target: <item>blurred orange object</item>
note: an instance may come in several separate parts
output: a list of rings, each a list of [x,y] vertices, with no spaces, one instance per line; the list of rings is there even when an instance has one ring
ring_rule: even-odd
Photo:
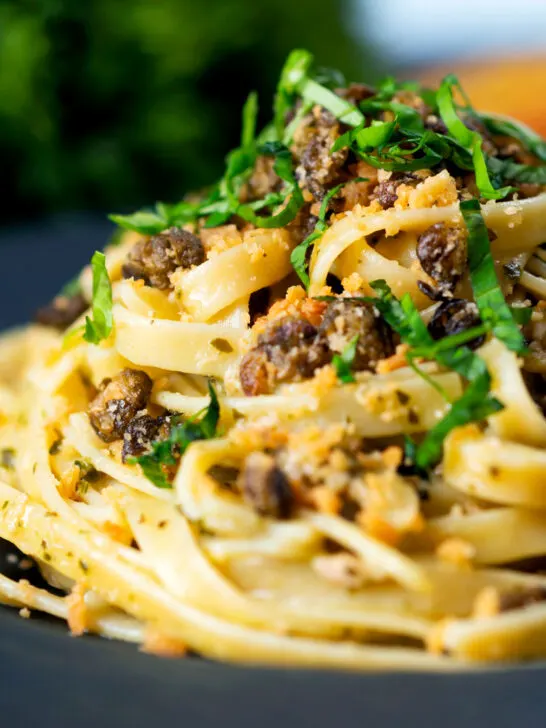
[[[439,67],[428,69],[420,74],[420,80],[427,85],[436,85],[447,73],[452,72],[457,75],[476,109],[486,112],[493,112],[509,115],[525,123],[546,138],[546,55],[494,59],[479,59],[461,64],[455,63],[449,67]]]

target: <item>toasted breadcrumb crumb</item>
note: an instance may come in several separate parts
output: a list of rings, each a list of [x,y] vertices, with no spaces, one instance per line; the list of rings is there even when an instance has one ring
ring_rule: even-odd
[[[401,447],[396,446],[388,446],[382,453],[382,458],[385,464],[389,468],[396,469],[401,463],[403,459],[403,452]]]
[[[358,515],[358,521],[368,535],[390,546],[395,546],[400,540],[402,534],[391,525],[371,511],[365,510]]]
[[[396,209],[411,209],[430,208],[436,206],[442,207],[454,204],[458,201],[458,196],[455,179],[451,176],[447,170],[443,171],[435,175],[427,177],[424,181],[420,183],[415,187],[403,184],[397,188],[397,199],[394,205]]]
[[[376,366],[376,372],[379,374],[385,374],[407,366],[407,362],[406,355],[409,350],[409,346],[406,344],[401,344],[396,347],[395,354],[385,359],[379,361]]]
[[[250,452],[256,450],[262,450],[269,449],[274,450],[287,444],[288,438],[287,433],[274,427],[254,425],[249,427],[236,428],[231,431],[230,438],[234,445],[243,452]]]
[[[73,636],[81,636],[86,632],[88,625],[88,609],[85,600],[85,596],[87,589],[86,583],[82,581],[75,584],[71,592],[66,598],[68,610],[67,621],[70,631]]]
[[[231,224],[215,228],[203,228],[199,234],[208,258],[212,258],[230,248],[242,243],[242,237],[236,226]]]
[[[400,421],[408,420],[410,413],[409,401],[402,402],[399,395],[400,389],[393,383],[388,383],[390,384],[372,389],[359,389],[356,393],[356,399],[360,405],[369,412],[375,414],[385,422]]]
[[[452,620],[447,618],[438,621],[431,629],[426,639],[426,648],[429,653],[437,655],[445,654],[445,632],[447,628]]]
[[[334,492],[325,486],[319,486],[311,490],[309,494],[309,498],[316,509],[321,512],[334,515],[340,512],[341,506],[341,500],[338,494]]]
[[[470,566],[476,554],[476,549],[472,544],[459,537],[451,537],[446,539],[437,547],[436,552],[438,556],[441,560],[455,564],[459,566]]]
[[[336,373],[334,369],[330,364],[316,370],[313,378],[309,381],[308,385],[309,393],[317,397],[325,396],[324,394],[337,386],[338,382]]]
[[[18,583],[22,590],[23,600],[32,606],[34,599],[34,588],[27,579],[20,579]]]
[[[154,627],[148,626],[145,632],[144,640],[140,648],[142,652],[166,658],[177,658],[184,657],[187,653],[187,646],[181,641],[166,635]]]
[[[271,306],[267,314],[257,319],[253,327],[253,333],[257,335],[261,334],[269,323],[285,316],[294,316],[298,318],[303,318],[313,325],[318,326],[321,322],[324,311],[327,306],[326,302],[316,300],[315,298],[309,298],[302,286],[292,286],[288,288],[285,298],[275,301]]]
[[[301,315],[314,326],[319,326],[321,322],[325,310],[328,304],[323,301],[319,301],[313,298],[305,298],[301,305]]]
[[[102,530],[111,538],[115,541],[125,545],[130,545],[132,540],[132,533],[128,526],[121,525],[108,520],[102,524]]]
[[[358,273],[354,272],[347,277],[343,278],[341,282],[343,287],[345,291],[353,295],[361,292],[364,286],[364,280]]]
[[[474,601],[472,611],[472,616],[479,618],[496,616],[500,611],[500,596],[498,590],[492,586],[486,586],[477,595]]]

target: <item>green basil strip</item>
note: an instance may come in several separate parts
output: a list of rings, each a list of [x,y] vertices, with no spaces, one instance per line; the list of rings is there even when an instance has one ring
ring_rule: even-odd
[[[490,175],[494,178],[498,178],[501,182],[506,181],[520,183],[546,185],[546,165],[537,166],[521,164],[508,160],[503,160],[493,157],[487,159],[487,164]]]
[[[448,412],[427,435],[421,444],[415,447],[415,463],[421,469],[429,468],[440,459],[444,439],[454,427],[481,420],[502,408],[502,404],[489,394],[490,378],[485,361],[463,344],[486,332],[486,326],[482,325],[438,341],[433,340],[410,296],[407,294],[399,300],[395,297],[387,283],[382,280],[369,283],[377,294],[377,298],[364,297],[360,299],[374,304],[387,322],[400,336],[403,342],[409,344],[412,348],[407,356],[408,362],[418,374],[445,396],[445,392],[432,381],[428,375],[415,365],[414,359],[419,358],[437,361],[447,368],[456,372],[469,381],[469,385],[460,399],[452,403]]]
[[[108,216],[110,220],[114,222],[122,228],[140,233],[144,235],[155,235],[170,227],[175,226],[179,227],[191,222],[195,222],[200,215],[201,206],[209,201],[202,203],[191,203],[182,201],[174,204],[168,204],[160,202],[156,203],[154,211],[146,210],[138,211],[130,215],[121,215],[113,214]]]
[[[208,386],[210,398],[209,404],[203,413],[198,413],[191,418],[183,422],[175,422],[171,428],[169,435],[166,439],[152,443],[150,452],[128,459],[128,463],[140,465],[144,475],[158,488],[169,488],[173,487],[166,476],[163,466],[175,465],[177,461],[177,455],[182,455],[190,444],[198,440],[210,439],[216,436],[220,413],[218,398],[214,388],[209,380]]]
[[[503,119],[489,116],[483,114],[479,114],[479,118],[483,121],[489,131],[495,134],[511,137],[519,141],[533,154],[542,161],[546,163],[546,140],[542,139],[539,134],[512,120]]]
[[[141,210],[129,215],[124,215],[112,214],[108,216],[110,220],[125,229],[141,233],[141,234],[150,235],[157,234],[166,228],[166,220],[160,215],[151,211]]]
[[[274,101],[274,124],[277,140],[283,139],[286,115],[293,105],[293,98],[299,85],[306,76],[313,62],[313,56],[308,51],[301,49],[295,49],[289,55],[282,69],[280,76]]]
[[[105,256],[102,252],[96,251],[93,256],[91,262],[93,278],[92,317],[87,316],[83,337],[85,341],[93,344],[97,344],[108,337],[113,329],[112,300],[112,291],[111,284],[106,267],[106,261]]]
[[[259,150],[263,153],[275,157],[274,170],[279,177],[285,182],[285,206],[278,212],[269,216],[257,216],[252,206],[247,204],[239,205],[233,212],[249,222],[260,228],[268,228],[283,227],[290,223],[304,204],[304,197],[294,176],[292,155],[288,149],[278,142],[264,144]]]
[[[258,96],[256,91],[252,91],[249,95],[244,105],[242,114],[243,126],[242,124],[241,143],[241,147],[249,147],[253,145],[255,141],[257,117],[258,111]]]
[[[343,383],[351,383],[355,381],[355,377],[351,371],[356,354],[356,349],[359,337],[357,333],[349,342],[340,354],[335,354],[332,360],[332,364],[336,372],[337,378]]]
[[[490,180],[485,158],[482,149],[482,140],[479,134],[467,128],[457,113],[453,98],[452,90],[453,86],[460,87],[457,77],[449,74],[442,82],[437,93],[437,101],[440,114],[449,132],[460,144],[471,152],[473,161],[476,183],[482,197],[486,199],[501,199],[511,192],[513,188],[507,187],[495,189]]]
[[[502,403],[490,394],[490,374],[485,371],[471,382],[461,397],[452,404],[448,412],[427,434],[422,442],[417,446],[414,456],[416,466],[420,469],[427,469],[432,465],[439,461],[442,455],[443,443],[448,434],[455,428],[474,422],[480,421],[504,408]]]
[[[339,96],[329,89],[310,78],[305,78],[299,83],[298,90],[304,100],[321,106],[331,112],[337,119],[350,126],[356,127],[362,124],[365,120],[363,115],[355,106]]]
[[[306,254],[308,249],[328,228],[326,220],[326,215],[328,211],[328,206],[331,200],[347,183],[344,182],[335,186],[327,192],[322,201],[320,206],[318,218],[314,231],[293,249],[290,259],[293,267],[300,279],[304,284],[307,289],[309,286],[309,276],[307,270]],[[356,178],[350,182],[357,182],[366,181],[365,178]]]
[[[524,338],[516,323],[500,288],[495,269],[487,229],[481,213],[480,205],[477,199],[460,202],[460,209],[468,231],[468,253],[471,283],[476,303],[483,323],[490,328],[496,337],[502,341],[509,349],[522,354],[525,350],[525,343]]]
[[[337,138],[330,151],[331,154],[345,147],[349,147],[355,144],[358,149],[363,151],[380,147],[387,143],[394,131],[396,126],[396,121],[391,122],[377,122],[368,127],[365,127],[365,122],[343,134]]]

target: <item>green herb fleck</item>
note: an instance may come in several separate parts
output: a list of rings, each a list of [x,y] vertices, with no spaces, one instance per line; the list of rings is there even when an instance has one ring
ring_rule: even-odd
[[[479,116],[486,126],[489,131],[493,133],[514,138],[520,142],[533,154],[542,161],[546,163],[546,140],[542,139],[539,134],[512,120],[503,119],[489,116],[481,113]]]
[[[431,467],[440,459],[444,439],[454,427],[481,420],[503,408],[502,404],[489,393],[491,379],[484,360],[464,345],[487,331],[485,324],[445,338],[439,341],[434,341],[408,293],[398,300],[384,279],[369,283],[378,297],[358,297],[354,299],[373,304],[387,322],[400,336],[402,341],[412,347],[407,354],[408,364],[413,367],[416,373],[437,389],[447,399],[444,390],[414,363],[416,359],[434,360],[465,378],[470,383],[459,401],[451,402],[449,411],[428,433],[420,445],[413,443],[411,459],[422,472]],[[410,457],[407,449],[406,456]]]
[[[495,189],[491,183],[485,158],[482,148],[482,138],[478,133],[467,128],[458,115],[453,98],[453,88],[461,88],[458,80],[455,76],[450,74],[444,78],[437,93],[437,102],[440,114],[451,135],[466,149],[471,152],[477,186],[481,196],[487,199],[502,199],[514,190],[510,187]]]
[[[478,200],[471,199],[460,203],[461,212],[468,231],[468,252],[471,284],[482,321],[492,330],[493,334],[510,349],[521,354],[525,351],[525,342],[522,334],[518,327],[501,291],[494,266],[487,229],[482,216]]]
[[[469,423],[480,421],[491,415],[503,409],[502,403],[490,394],[490,376],[486,369],[470,383],[461,397],[453,403],[447,413],[427,434],[424,439],[417,447],[414,454],[416,467],[424,470],[434,464],[441,458],[443,443],[447,435],[454,429]]]
[[[209,387],[210,402],[206,409],[184,422],[175,422],[171,428],[169,435],[166,439],[152,443],[151,451],[140,456],[128,459],[129,463],[140,465],[144,474],[157,488],[171,488],[172,486],[165,474],[164,466],[176,465],[178,456],[182,455],[191,443],[198,440],[210,439],[215,437],[220,414],[220,408],[215,389],[209,381]]]
[[[86,317],[85,331],[83,336],[84,340],[90,343],[97,344],[109,336],[113,327],[112,302],[112,289],[106,266],[106,259],[103,253],[96,251],[91,260],[93,280],[92,318]]]
[[[301,49],[295,49],[289,55],[284,65],[280,75],[274,102],[274,127],[278,141],[283,138],[284,126],[287,113],[291,109],[294,102],[296,92],[300,83],[306,76],[313,62],[313,56],[307,50]]]
[[[507,181],[520,183],[546,185],[546,165],[536,166],[517,163],[509,159],[503,160],[493,157],[487,159],[487,167],[492,178],[500,183]]]
[[[294,269],[299,277],[307,288],[309,285],[309,276],[307,270],[307,263],[306,259],[308,249],[328,228],[326,217],[328,210],[329,203],[346,183],[341,183],[328,191],[324,197],[321,204],[317,221],[314,231],[297,246],[291,253],[291,262]],[[363,178],[358,178],[352,181],[356,182],[365,180]]]
[[[344,383],[351,383],[355,381],[354,375],[351,370],[356,354],[356,349],[359,337],[357,333],[349,342],[340,354],[335,354],[332,360],[332,363],[336,371],[337,378]]]
[[[281,210],[268,216],[258,216],[252,205],[241,204],[234,207],[233,213],[260,228],[269,228],[284,227],[294,219],[304,203],[303,195],[294,174],[292,156],[290,152],[283,144],[276,142],[269,142],[260,147],[259,152],[267,156],[271,156],[275,158],[273,167],[275,172],[285,183],[282,200],[284,204]],[[273,195],[270,199],[278,204],[279,200],[278,195]],[[212,227],[210,218],[207,222],[207,227]]]
[[[2,448],[0,455],[0,463],[2,467],[8,470],[13,470],[15,466],[15,459],[16,453],[15,449],[11,448]]]

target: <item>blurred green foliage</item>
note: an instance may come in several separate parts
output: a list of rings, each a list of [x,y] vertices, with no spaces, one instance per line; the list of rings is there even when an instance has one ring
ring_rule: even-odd
[[[308,47],[323,65],[339,66],[351,77],[361,76],[367,60],[344,30],[341,18],[345,3],[340,0],[75,0],[1,0],[0,5],[0,148],[5,184],[0,201],[1,222],[67,209],[117,210],[162,199],[175,200],[188,190],[209,183],[220,171],[224,154],[235,143],[239,130],[241,106],[250,88],[259,88],[264,120],[268,114],[275,82],[285,56],[293,46]]]

